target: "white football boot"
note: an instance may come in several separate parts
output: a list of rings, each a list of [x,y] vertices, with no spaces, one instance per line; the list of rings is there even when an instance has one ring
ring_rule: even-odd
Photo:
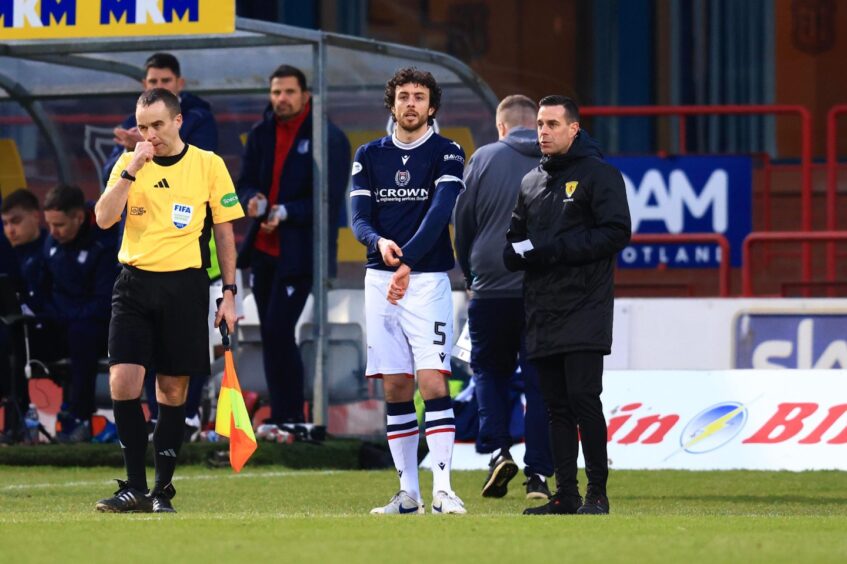
[[[463,501],[454,493],[442,491],[439,491],[434,494],[432,505],[432,514],[467,514]]]
[[[377,507],[371,510],[369,514],[379,515],[398,514],[422,514],[425,512],[423,503],[413,498],[405,490],[400,490],[393,496],[387,505],[381,507]]]

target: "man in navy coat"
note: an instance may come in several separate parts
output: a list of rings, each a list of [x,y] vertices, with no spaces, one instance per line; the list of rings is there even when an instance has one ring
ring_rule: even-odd
[[[293,331],[312,287],[313,233],[313,158],[311,98],[303,71],[288,65],[281,65],[270,75],[270,102],[262,120],[253,127],[248,136],[236,189],[247,215],[254,220],[239,252],[238,268],[251,268],[252,287],[260,319],[265,373],[271,402],[270,423],[278,425],[304,421],[303,365]],[[342,131],[330,122],[328,129],[329,179],[329,272],[334,272],[337,243],[337,231],[350,168],[350,144]]]

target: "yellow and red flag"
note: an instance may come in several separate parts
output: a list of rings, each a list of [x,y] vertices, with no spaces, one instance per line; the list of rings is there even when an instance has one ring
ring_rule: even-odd
[[[215,432],[220,435],[230,438],[229,452],[231,465],[235,472],[239,472],[247,461],[257,448],[257,443],[252,427],[252,423],[245,404],[235,369],[231,350],[227,347],[225,351],[225,369],[217,405]]]

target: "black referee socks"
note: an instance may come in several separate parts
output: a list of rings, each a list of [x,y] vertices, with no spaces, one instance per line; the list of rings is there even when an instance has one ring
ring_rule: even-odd
[[[168,406],[160,403],[158,421],[153,435],[154,451],[154,457],[156,470],[155,487],[160,490],[171,483],[175,469],[178,455],[183,442],[185,418],[185,404],[177,406]]]
[[[146,469],[145,460],[148,438],[145,419],[142,408],[140,399],[132,400],[113,400],[114,417],[122,450],[128,481],[130,486],[143,492],[147,491]]]

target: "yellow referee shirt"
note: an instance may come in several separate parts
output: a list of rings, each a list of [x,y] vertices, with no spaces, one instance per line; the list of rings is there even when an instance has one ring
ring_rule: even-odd
[[[212,152],[187,145],[187,149],[178,161],[170,165],[156,164],[174,159],[157,157],[138,172],[128,194],[126,221],[121,247],[118,256],[119,262],[149,271],[164,272],[209,267],[209,242],[212,224],[226,222],[243,217],[244,213],[236,194],[232,180],[221,158]],[[133,152],[127,152],[120,157],[112,170],[106,190],[110,190],[120,178],[120,174],[132,160]]]

